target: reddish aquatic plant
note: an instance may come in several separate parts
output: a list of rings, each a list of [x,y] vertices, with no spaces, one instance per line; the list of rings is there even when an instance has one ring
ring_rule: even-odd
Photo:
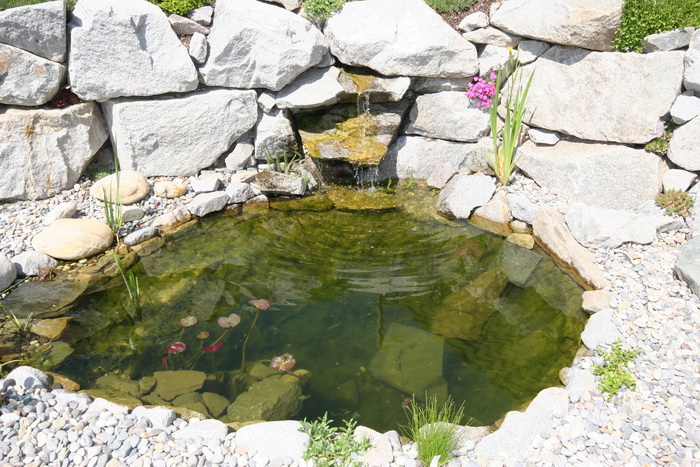
[[[170,354],[179,354],[183,352],[186,348],[186,344],[182,342],[178,341],[172,343],[167,347],[165,352],[162,356],[162,362],[165,369],[168,369],[168,359],[167,359]],[[181,364],[182,367],[182,361]]]
[[[296,364],[296,360],[293,355],[289,354],[284,354],[272,358],[270,365],[273,369],[286,372],[294,368]]]
[[[224,346],[221,342],[216,342],[211,345],[203,346],[203,350],[208,353],[213,353],[219,350]]]

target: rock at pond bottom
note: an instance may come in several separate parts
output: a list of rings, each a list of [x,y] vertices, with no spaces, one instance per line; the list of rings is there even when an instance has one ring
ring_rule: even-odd
[[[58,219],[32,239],[32,245],[35,250],[55,258],[66,260],[77,260],[89,257],[102,252],[111,246],[113,239],[113,234],[108,225],[93,219]]]
[[[300,412],[303,400],[301,383],[299,379],[291,375],[285,375],[277,377],[271,377],[255,383],[246,392],[242,394],[227,408],[228,421],[235,422],[258,420],[284,420],[292,418]]]
[[[203,385],[206,378],[206,374],[198,371],[182,370],[178,371],[160,371],[153,373],[157,383],[154,391],[156,395],[167,401],[171,401],[178,396],[199,390]]]
[[[490,269],[479,276],[458,291],[449,295],[444,299],[443,304],[434,314],[431,320],[431,331],[445,337],[466,340],[477,340],[481,334],[482,328],[491,316],[496,311],[495,304],[508,283],[508,278],[500,267]]]
[[[445,401],[447,397],[447,383],[442,374],[444,344],[442,339],[418,328],[406,326],[396,323],[391,323],[380,349],[370,363],[370,370],[388,384],[408,394],[414,394],[420,398],[434,394],[440,403]]]
[[[32,333],[50,340],[54,340],[60,338],[71,319],[70,317],[61,317],[63,318],[49,319],[40,319],[33,322],[30,326],[29,331]]]
[[[345,188],[334,185],[328,191],[328,199],[331,200],[336,209],[349,212],[372,211],[389,211],[398,209],[402,206],[400,200],[395,196],[380,191],[372,190],[358,190]]]

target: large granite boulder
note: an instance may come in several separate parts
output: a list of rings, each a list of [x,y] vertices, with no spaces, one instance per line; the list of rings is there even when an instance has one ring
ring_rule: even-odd
[[[641,149],[635,149],[621,145],[574,141],[561,141],[554,146],[538,146],[528,141],[517,150],[520,156],[518,166],[539,185],[546,187],[566,196],[592,206],[616,209],[632,209],[649,200],[654,200],[661,189],[662,178],[667,166],[659,156]]]
[[[58,91],[63,81],[66,69],[63,65],[51,61],[8,45],[0,44],[0,104],[32,106],[41,105],[53,98]]]
[[[322,107],[334,104],[339,101],[339,97],[344,91],[343,87],[338,80],[341,70],[332,66],[324,68],[313,68],[304,72],[290,84],[277,93],[276,100],[276,104],[279,108],[286,109],[301,109]]]
[[[694,91],[696,94],[700,92],[700,28],[694,32],[690,42],[689,48],[685,55],[685,69],[683,77],[684,81],[684,85],[686,89]]]
[[[146,176],[179,176],[192,175],[204,168],[211,166],[233,143],[253,126],[257,119],[256,92],[249,90],[212,89],[177,97],[168,97],[148,99],[116,99],[105,102],[103,106],[113,145],[117,152],[121,168],[135,170]]]
[[[538,212],[533,222],[533,234],[542,248],[552,255],[553,259],[590,289],[603,289],[609,286],[608,281],[593,260],[593,255],[578,243],[567,226],[564,218],[560,213],[549,207],[543,207]]]
[[[310,440],[308,434],[304,433],[300,431],[301,425],[299,421],[291,420],[285,420],[247,425],[236,431],[237,444],[245,446],[250,450],[254,450],[268,457],[277,457],[281,459],[287,456],[297,460],[302,458],[304,452],[304,448]]]
[[[290,83],[304,71],[321,62],[328,50],[328,44],[322,33],[311,23],[297,15],[278,7],[255,0],[219,0],[216,5],[214,25],[208,37],[209,47],[209,56],[200,71],[204,83],[209,86],[219,86],[239,88],[264,88],[276,91]]]
[[[481,108],[474,106],[462,91],[449,91],[418,96],[409,114],[409,121],[404,133],[440,139],[463,142],[476,142],[481,138],[488,135],[490,131],[490,122],[488,108]]]
[[[64,0],[60,0],[8,9],[0,12],[0,43],[8,44],[55,62],[60,62],[64,61],[66,50],[66,9]]]
[[[69,73],[72,91],[82,99],[103,101],[112,98],[124,96],[148,96],[174,92],[184,92],[196,89],[198,85],[197,72],[187,50],[179,40],[162,10],[154,4],[140,0],[82,0],[76,4],[69,26],[70,36]]]
[[[684,169],[691,171],[696,171],[700,170],[700,115],[689,122],[679,127],[674,131],[668,147],[668,158],[675,164]]]
[[[455,168],[453,173],[460,169],[471,172],[475,172],[486,169],[488,165],[488,157],[482,144],[476,143],[463,143],[413,136],[399,136],[391,147],[379,166],[379,179],[392,178],[427,180],[438,166],[448,163]]]
[[[510,0],[501,4],[491,18],[491,24],[513,34],[553,43],[601,51],[612,51],[612,40],[615,32],[620,24],[623,0],[590,0],[585,2],[578,0]]]
[[[687,283],[689,288],[696,294],[700,294],[700,237],[695,237],[678,248],[678,258],[674,267],[676,274],[679,278]]]
[[[90,160],[108,137],[95,103],[83,103],[60,109],[46,109],[30,110],[15,108],[0,109],[0,164],[0,200],[9,199],[42,199],[55,195],[60,191],[71,187],[75,184]]]
[[[361,2],[347,2],[340,13],[332,16],[327,22],[324,33],[329,38],[331,53],[344,64],[369,67],[385,75],[421,76],[426,77],[470,77],[479,72],[476,48],[441,19],[439,15],[421,0],[366,0]]]
[[[59,219],[32,238],[32,245],[35,250],[57,259],[68,260],[77,260],[89,257],[104,251],[111,246],[113,239],[113,233],[108,225],[93,219]]]
[[[592,52],[578,48],[555,46],[546,51],[534,64],[523,67],[523,80],[527,79],[531,73],[536,72],[527,97],[524,122],[530,125],[547,129],[589,140],[642,144],[662,135],[664,131],[664,123],[661,118],[667,114],[681,90],[684,53],[680,51],[645,54],[608,53]]]
[[[656,227],[651,216],[625,211],[591,207],[581,203],[574,203],[569,209],[565,217],[567,225],[578,242],[589,248],[615,248],[627,242],[643,244],[650,244],[656,237]]]
[[[444,216],[449,218],[468,219],[474,209],[487,203],[492,197],[496,187],[495,178],[481,174],[472,175],[458,174],[452,178],[448,184],[442,189],[437,205],[437,211]]]

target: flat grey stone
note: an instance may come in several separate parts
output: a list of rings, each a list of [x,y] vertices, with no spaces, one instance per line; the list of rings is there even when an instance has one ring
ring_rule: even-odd
[[[613,309],[607,309],[594,314],[589,319],[581,336],[582,341],[587,348],[593,350],[600,346],[613,344],[619,338],[623,336],[613,321]]]
[[[39,4],[23,6],[0,11],[0,43],[7,44],[56,62],[64,62],[67,44],[66,37],[66,9],[64,1],[52,1]]]
[[[29,250],[11,258],[16,268],[19,275],[30,276],[35,276],[39,274],[42,269],[55,267],[59,264],[55,259],[43,253]],[[3,289],[2,284],[0,284],[0,290]]]
[[[696,294],[700,294],[700,237],[696,237],[678,247],[678,258],[674,267],[675,272],[679,278],[687,283],[689,288]]]
[[[671,190],[687,191],[698,176],[695,173],[680,169],[670,169],[664,173],[663,180],[663,188],[664,192]]]
[[[695,29],[691,27],[681,29],[676,29],[647,36],[644,39],[644,53],[676,50],[684,48],[689,45],[692,35]]]
[[[228,204],[229,196],[223,191],[217,191],[215,192],[198,194],[187,206],[187,209],[194,215],[202,217],[210,213],[222,210]]]
[[[405,134],[461,142],[476,142],[483,137],[488,135],[490,131],[488,110],[471,105],[464,92],[449,91],[418,96],[409,113],[409,121],[404,131]]]
[[[83,282],[63,282],[53,281],[51,282],[25,282],[20,285],[5,299],[1,303],[11,310],[18,318],[26,318],[30,315],[34,318],[50,318],[62,315],[64,308],[73,303],[87,288],[87,284]]]
[[[527,223],[532,224],[539,209],[539,206],[532,202],[524,196],[519,194],[512,193],[507,195],[511,213],[514,218]]]
[[[68,201],[60,204],[54,208],[46,215],[42,221],[43,225],[50,225],[54,221],[58,219],[67,218],[72,218],[75,214],[77,210],[77,203],[74,201]]]
[[[611,308],[611,301],[614,296],[613,292],[601,290],[595,290],[593,291],[584,291],[582,295],[582,301],[583,299],[582,308],[587,312],[592,314]]]
[[[589,248],[615,248],[627,242],[643,244],[650,244],[656,237],[656,229],[652,219],[644,215],[625,211],[602,208],[591,207],[581,203],[574,203],[569,209],[566,215],[566,221],[569,228],[578,242]]]
[[[129,246],[132,246],[140,243],[159,234],[161,230],[157,227],[152,226],[150,227],[145,227],[137,230],[133,232],[128,235],[123,239],[123,243]]]
[[[465,219],[469,217],[474,209],[487,203],[492,197],[496,187],[495,181],[492,177],[484,175],[470,175],[458,174],[450,180],[450,181],[441,192],[437,205],[437,211],[441,214],[449,218]]]
[[[0,75],[2,79],[0,83],[0,104],[31,106],[37,106],[45,104],[55,96],[63,83],[66,72],[65,66],[11,46],[0,43]]]
[[[671,108],[671,115],[674,123],[681,125],[686,123],[700,115],[700,97],[692,95],[679,95]]]
[[[304,453],[305,447],[309,441],[308,435],[299,431],[301,424],[297,421],[275,421],[271,422],[259,423],[243,427],[236,432],[236,444],[246,446],[249,450],[253,449],[266,456],[271,458],[276,457],[282,458],[288,456],[297,461],[301,459]]]

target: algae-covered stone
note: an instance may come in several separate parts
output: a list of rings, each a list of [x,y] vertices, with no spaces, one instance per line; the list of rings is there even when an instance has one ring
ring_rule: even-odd
[[[439,401],[445,401],[447,396],[447,384],[442,374],[444,343],[440,338],[420,329],[395,323],[391,323],[380,349],[370,363],[369,369],[376,375],[390,385],[408,394],[414,394],[419,396],[435,394]]]
[[[155,394],[167,401],[171,401],[180,395],[200,390],[206,378],[205,372],[186,370],[178,371],[164,371],[154,372],[154,376],[157,382],[155,390]]]
[[[508,283],[508,279],[501,267],[488,270],[459,290],[447,296],[443,301],[443,306],[436,311],[431,320],[431,330],[435,333],[446,337],[467,340],[477,340],[480,336],[483,327],[492,314],[496,312],[495,304]]]
[[[248,391],[240,395],[227,409],[227,414],[230,421],[264,420],[269,421],[290,419],[298,414],[301,410],[303,397],[300,383],[298,379],[290,375],[286,375],[282,377],[270,377],[253,384]]]
[[[375,166],[380,163],[397,133],[403,117],[408,108],[408,102],[404,100],[396,103],[372,104],[368,112],[358,115],[355,105],[336,106],[319,114],[311,114],[297,119],[300,135],[305,148],[313,158],[319,159],[347,161],[359,166]]]
[[[334,204],[336,208],[341,211],[389,211],[401,208],[401,201],[394,196],[390,194],[379,191],[364,191],[345,188],[338,186],[332,186],[329,190],[327,196]]]
[[[104,375],[97,379],[95,383],[96,388],[101,389],[108,389],[118,391],[136,397],[140,396],[139,383],[116,375],[110,374],[108,375]]]
[[[105,399],[115,404],[128,407],[129,411],[134,409],[142,404],[141,400],[131,395],[112,389],[86,389],[81,391],[81,393],[86,394],[94,399],[100,398]]]
[[[194,392],[190,392],[192,393],[183,394],[174,398],[171,402],[173,406],[178,407],[184,407],[195,411],[208,416],[209,412],[204,404],[203,395],[200,393]]]
[[[39,336],[52,340],[58,339],[64,332],[71,318],[67,317],[62,318],[48,319],[42,319],[33,321],[29,329],[30,332]]]
[[[230,401],[224,397],[218,394],[209,392],[202,393],[202,401],[209,413],[214,417],[218,417],[225,413],[227,409],[230,404]]]
[[[18,286],[1,304],[12,311],[19,318],[25,318],[30,315],[35,318],[48,318],[58,316],[86,290],[87,284],[83,282],[63,282],[53,281],[51,282],[26,282]]]
[[[140,394],[145,395],[151,393],[155,388],[157,383],[156,379],[152,376],[145,376],[138,381],[138,389]]]

